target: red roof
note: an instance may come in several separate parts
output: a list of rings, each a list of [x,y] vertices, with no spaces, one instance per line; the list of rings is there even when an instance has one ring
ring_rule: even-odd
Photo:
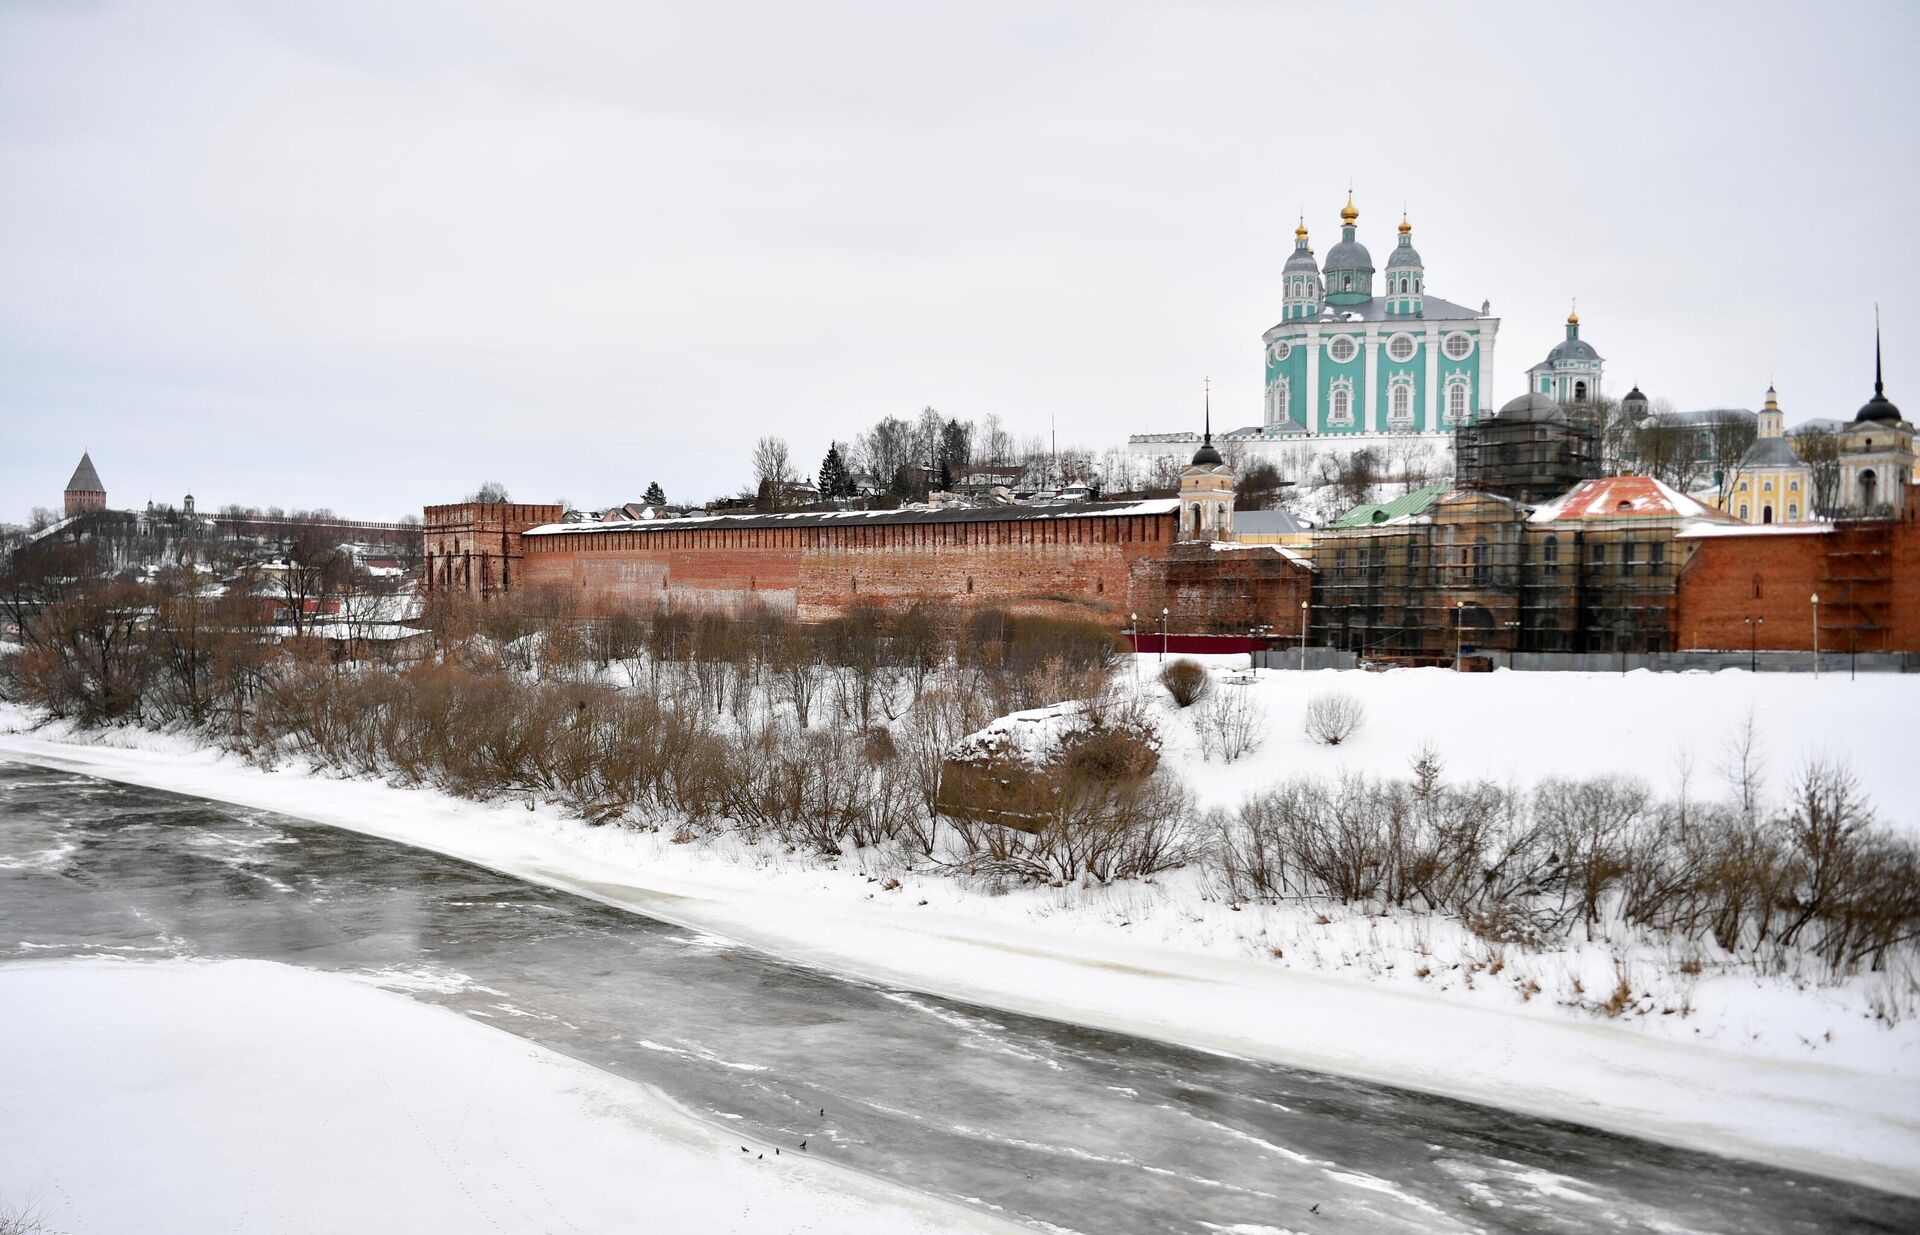
[[[1584,481],[1564,495],[1538,508],[1532,517],[1535,522],[1634,518],[1675,519],[1711,518],[1726,519],[1724,515],[1653,478],[1644,476],[1613,476]]]

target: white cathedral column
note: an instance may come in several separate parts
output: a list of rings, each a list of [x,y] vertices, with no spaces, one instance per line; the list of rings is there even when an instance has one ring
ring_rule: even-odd
[[[1424,431],[1430,433],[1438,431],[1440,427],[1439,414],[1438,370],[1440,333],[1436,323],[1427,322],[1424,335],[1425,361],[1425,390]]]
[[[1469,411],[1477,421],[1491,411],[1494,398],[1494,346],[1498,323],[1497,319],[1482,319],[1479,325],[1477,343],[1480,362],[1475,404]]]
[[[1365,354],[1364,377],[1366,390],[1361,421],[1362,432],[1385,432],[1385,406],[1379,387],[1378,377],[1380,340],[1375,326],[1368,325],[1364,339]]]
[[[1318,400],[1320,385],[1319,374],[1320,342],[1318,326],[1308,328],[1303,346],[1307,348],[1306,363],[1306,385],[1304,415],[1304,425],[1312,434],[1322,432]]]

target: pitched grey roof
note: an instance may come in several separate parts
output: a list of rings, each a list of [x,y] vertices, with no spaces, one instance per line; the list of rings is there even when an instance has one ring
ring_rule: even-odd
[[[1741,468],[1768,467],[1792,467],[1801,465],[1801,460],[1788,440],[1783,437],[1759,438],[1743,453],[1740,462]]]
[[[66,492],[104,492],[104,486],[90,458],[90,453],[84,453],[66,488]]]
[[[1235,511],[1233,518],[1235,532],[1239,534],[1258,535],[1290,534],[1310,530],[1294,514],[1285,510],[1272,509],[1252,511]]]
[[[1388,315],[1386,299],[1377,297],[1364,303],[1347,306],[1329,306],[1315,316],[1276,323],[1267,333],[1284,328],[1317,325],[1324,327],[1348,321],[1359,322],[1400,322],[1476,320],[1482,316],[1477,311],[1429,294],[1423,294],[1421,317],[1415,318]]]

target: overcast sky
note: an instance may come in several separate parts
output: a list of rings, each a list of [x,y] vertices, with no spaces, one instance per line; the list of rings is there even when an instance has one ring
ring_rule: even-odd
[[[1202,375],[1212,375],[1217,423],[1259,420],[1262,331],[1280,317],[1280,269],[1301,208],[1324,253],[1352,178],[1363,240],[1383,265],[1404,205],[1435,294],[1501,316],[1496,377],[1503,400],[1559,335],[1572,296],[1616,395],[1635,382],[1682,407],[1755,406],[1774,379],[1789,420],[1850,415],[1871,392],[1873,302],[1884,304],[1889,397],[1920,414],[1920,244],[1915,244],[1920,6],[1909,4],[1072,4],[493,4],[454,0],[351,3],[0,1],[0,522],[53,505],[83,447],[91,450],[115,506],[196,497],[390,518],[498,479],[518,498],[610,505],[659,480],[674,499],[702,499],[743,483],[754,437],[784,434],[802,468],[881,415],[939,408],[1095,446],[1197,423]]]

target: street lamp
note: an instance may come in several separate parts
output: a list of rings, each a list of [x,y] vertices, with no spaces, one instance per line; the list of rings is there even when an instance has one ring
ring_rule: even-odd
[[[1764,618],[1755,616],[1750,616],[1744,619],[1750,630],[1750,672],[1757,672],[1757,636],[1759,627],[1764,624]]]
[[[1170,611],[1168,607],[1163,607],[1160,626],[1159,657],[1159,662],[1163,664],[1166,649],[1168,622]]]
[[[1138,612],[1130,612],[1129,635],[1132,654],[1129,658],[1131,664],[1134,680],[1138,682],[1138,668],[1137,655],[1139,651],[1138,640]]]
[[[1463,622],[1464,618],[1464,600],[1458,600],[1456,604],[1456,672],[1461,671]]]
[[[1308,640],[1308,617],[1309,609],[1307,600],[1303,599],[1300,603],[1301,618],[1300,665],[1301,672],[1306,669],[1306,652]]]
[[[1819,596],[1815,592],[1811,597],[1813,621],[1813,671],[1816,681],[1819,674],[1819,621],[1818,612]]]

